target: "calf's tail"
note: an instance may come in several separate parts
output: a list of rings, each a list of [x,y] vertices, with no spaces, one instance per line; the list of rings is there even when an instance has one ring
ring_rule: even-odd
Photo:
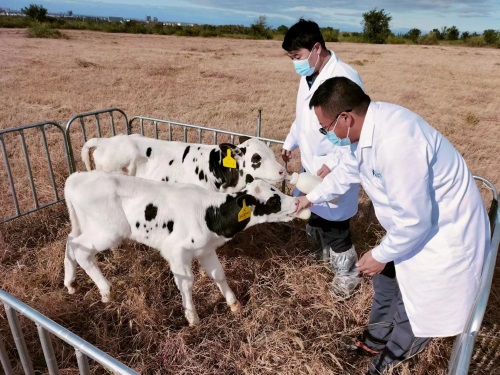
[[[81,153],[81,157],[83,161],[85,164],[87,171],[91,171],[90,158],[90,148],[97,148],[99,145],[99,138],[92,138],[87,141],[82,148]]]

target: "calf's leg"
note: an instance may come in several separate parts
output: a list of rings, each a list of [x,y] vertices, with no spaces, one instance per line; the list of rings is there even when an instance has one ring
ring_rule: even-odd
[[[119,242],[110,237],[104,238],[100,238],[99,235],[94,233],[93,235],[82,234],[70,242],[74,255],[76,261],[94,282],[100,291],[102,302],[109,302],[111,291],[111,284],[104,276],[98,267],[96,263],[95,255],[99,252],[106,250],[114,245],[115,245]]]
[[[65,252],[64,267],[65,276],[64,277],[64,284],[67,288],[69,294],[74,294],[76,290],[76,285],[75,281],[76,277],[76,270],[77,264],[74,253],[71,243],[73,240],[73,235],[69,235],[67,240]]]
[[[220,290],[226,301],[229,306],[233,312],[239,311],[241,306],[237,300],[235,295],[227,283],[224,271],[216,254],[214,249],[203,256],[198,258],[198,260],[207,273],[214,281]]]
[[[173,273],[175,282],[181,294],[185,317],[188,320],[190,327],[199,324],[199,318],[195,308],[192,296],[192,291],[194,282],[194,278],[192,270],[192,257],[182,250],[174,254],[171,253],[168,259],[172,273]]]

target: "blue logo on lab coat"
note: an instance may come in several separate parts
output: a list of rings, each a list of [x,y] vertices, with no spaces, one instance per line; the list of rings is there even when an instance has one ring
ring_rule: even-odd
[[[379,179],[383,178],[382,177],[382,175],[378,172],[376,172],[376,171],[372,169],[372,172],[373,176],[374,176]]]

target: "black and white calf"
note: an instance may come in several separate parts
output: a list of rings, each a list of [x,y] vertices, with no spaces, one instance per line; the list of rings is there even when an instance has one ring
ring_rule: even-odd
[[[216,249],[238,233],[256,224],[267,222],[285,222],[295,218],[296,199],[283,194],[276,188],[260,180],[255,180],[239,193],[223,193],[208,191],[192,184],[169,184],[137,178],[115,173],[93,172],[73,173],[66,181],[65,196],[72,227],[66,246],[64,284],[70,293],[75,293],[76,264],[80,265],[99,288],[103,303],[109,301],[111,284],[102,274],[96,263],[95,254],[120,244],[124,239],[132,239],[159,250],[161,254],[169,263],[181,295],[186,317],[191,326],[200,322],[192,300],[193,275],[192,270],[192,259],[196,258],[209,276],[213,278],[232,310],[239,310],[239,303],[226,281],[224,272],[216,254]]]
[[[108,172],[119,172],[133,176],[159,181],[187,183],[193,183],[209,190],[224,192],[234,192],[241,191],[246,184],[256,179],[261,179],[271,183],[282,182],[286,174],[283,166],[277,162],[273,152],[263,142],[256,139],[249,139],[237,146],[227,143],[216,145],[208,145],[159,140],[138,135],[118,135],[110,138],[94,138],[87,141],[82,149],[81,155],[87,169],[91,171],[89,152],[91,148],[95,147],[93,154],[96,169]],[[228,151],[235,162],[232,169],[223,160],[228,156]]]

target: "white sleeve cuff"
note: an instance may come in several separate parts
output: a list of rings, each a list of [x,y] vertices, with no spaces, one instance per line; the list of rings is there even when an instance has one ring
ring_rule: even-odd
[[[382,247],[383,246],[379,245],[372,250],[372,257],[377,261],[381,263],[387,263],[392,261],[395,259],[386,258],[388,257],[384,256]]]
[[[324,199],[322,195],[321,184],[319,184],[319,185],[306,195],[306,197],[312,204],[322,203],[328,200],[326,199]]]
[[[298,146],[294,140],[293,141],[292,137],[288,136],[285,141],[282,148],[286,150],[291,151],[295,150]]]

